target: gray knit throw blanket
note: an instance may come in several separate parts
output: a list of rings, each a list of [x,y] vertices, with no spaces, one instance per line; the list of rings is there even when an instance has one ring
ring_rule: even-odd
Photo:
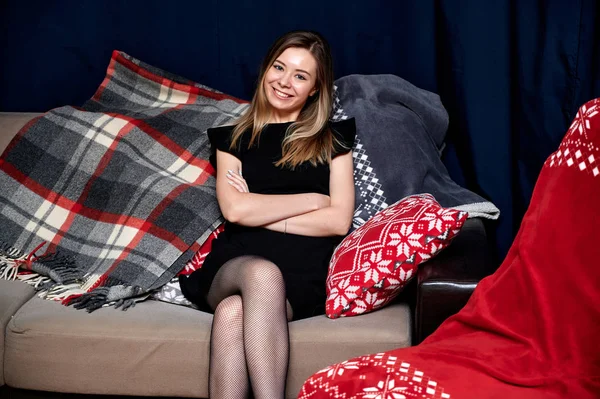
[[[334,81],[336,86],[333,119],[338,120],[355,117],[357,132],[353,150],[355,191],[355,211],[352,228],[357,228],[378,212],[394,202],[411,195],[429,193],[444,207],[467,211],[470,217],[498,219],[500,211],[494,204],[477,194],[459,185],[452,180],[441,158],[448,126],[448,115],[438,95],[419,88],[395,75],[349,75]]]

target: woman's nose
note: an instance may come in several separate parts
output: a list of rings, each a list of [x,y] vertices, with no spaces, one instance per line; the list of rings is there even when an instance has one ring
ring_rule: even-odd
[[[290,78],[289,74],[285,73],[280,77],[279,84],[283,87],[288,87],[290,82]]]

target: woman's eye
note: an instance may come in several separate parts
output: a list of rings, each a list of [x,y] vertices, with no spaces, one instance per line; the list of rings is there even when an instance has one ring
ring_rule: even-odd
[[[306,80],[306,78],[302,75],[296,75],[296,77],[300,80]]]
[[[284,68],[280,65],[276,64],[274,66],[275,69],[282,71],[283,69]]]

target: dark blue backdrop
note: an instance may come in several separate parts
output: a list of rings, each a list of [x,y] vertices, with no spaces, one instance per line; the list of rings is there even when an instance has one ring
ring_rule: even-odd
[[[502,211],[501,221],[491,229],[501,257],[507,251],[528,203],[538,173],[544,160],[558,145],[579,105],[600,95],[600,7],[597,0],[415,1],[306,1],[301,2],[231,1],[154,1],[148,0],[112,1],[42,1],[20,0],[1,3],[2,50],[0,85],[0,111],[43,111],[66,104],[81,104],[92,95],[103,78],[112,50],[118,49],[149,63],[241,98],[250,99],[261,59],[275,37],[291,29],[313,29],[322,32],[329,40],[333,49],[336,75],[394,73],[422,88],[440,93],[451,119],[445,162],[456,182],[492,200]]]

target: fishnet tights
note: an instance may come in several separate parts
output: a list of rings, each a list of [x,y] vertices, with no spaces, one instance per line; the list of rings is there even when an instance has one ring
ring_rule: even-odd
[[[284,398],[289,355],[288,320],[292,318],[291,308],[286,301],[284,280],[277,266],[263,258],[252,256],[243,256],[231,260],[223,265],[215,276],[207,297],[208,304],[215,310],[212,327],[211,340],[209,395],[211,399],[225,398],[231,399],[248,397],[251,385],[255,399],[267,399]]]

